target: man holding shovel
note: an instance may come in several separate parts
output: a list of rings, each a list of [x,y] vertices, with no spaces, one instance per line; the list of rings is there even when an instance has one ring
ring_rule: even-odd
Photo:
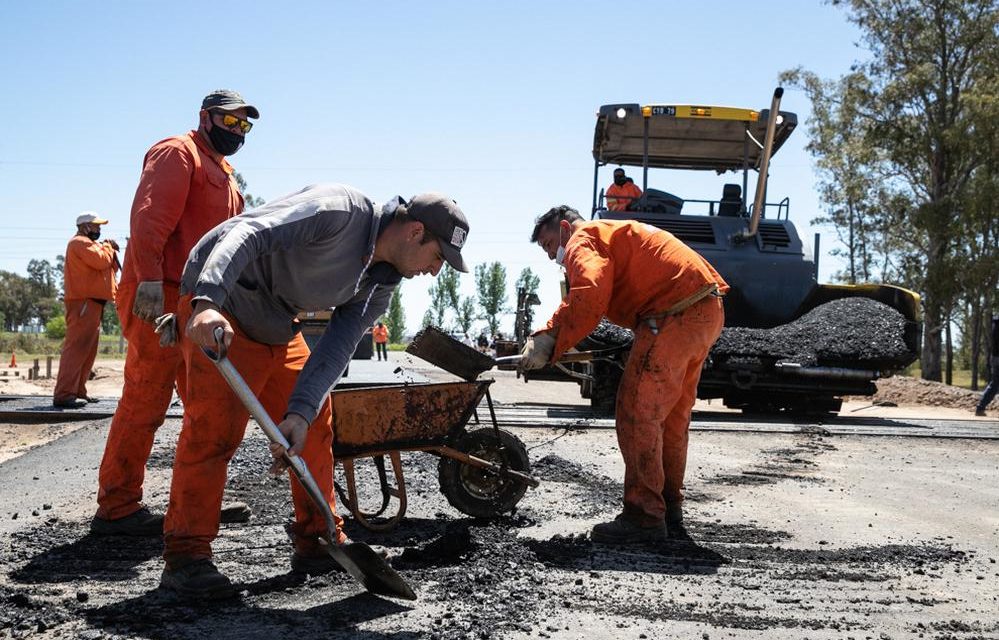
[[[427,273],[436,276],[445,260],[458,271],[468,271],[460,253],[468,233],[468,223],[455,201],[439,194],[422,194],[407,203],[398,197],[378,209],[362,194],[344,185],[314,185],[216,226],[194,247],[185,268],[178,307],[179,326],[186,327],[180,346],[188,373],[184,420],[178,444],[165,526],[165,563],[161,585],[190,597],[219,598],[233,596],[232,584],[212,563],[211,543],[218,533],[219,511],[228,463],[243,437],[249,413],[201,349],[217,349],[218,335],[228,348],[229,358],[291,445],[290,452],[301,456],[334,511],[332,437],[329,392],[341,376],[365,331],[383,314],[400,279]],[[294,542],[292,570],[313,574],[334,570],[336,562],[317,544],[317,534],[326,531],[326,521],[296,479],[291,480],[296,521],[288,528]],[[311,354],[300,333],[296,313],[336,308],[315,352]],[[276,472],[284,450],[272,445]],[[346,542],[337,517],[336,541]]]
[[[616,431],[625,466],[623,512],[612,522],[595,525],[590,536],[594,542],[623,544],[647,542],[685,535],[682,525],[682,486],[686,463],[689,421],[702,365],[722,329],[724,318],[720,297],[730,288],[706,260],[669,233],[635,221],[583,221],[577,211],[565,205],[551,209],[537,219],[531,238],[567,272],[569,292],[544,329],[527,339],[520,366],[526,370],[541,368],[558,359],[592,331],[603,317],[634,331],[635,339],[619,387],[616,408]]]

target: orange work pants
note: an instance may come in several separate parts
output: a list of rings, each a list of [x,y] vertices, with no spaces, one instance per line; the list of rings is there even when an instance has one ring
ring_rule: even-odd
[[[145,469],[157,429],[163,424],[172,396],[175,383],[183,398],[184,380],[181,354],[179,346],[161,347],[153,324],[142,320],[132,314],[137,282],[126,282],[118,287],[116,304],[123,335],[128,342],[122,395],[112,420],[99,473],[98,506],[97,517],[110,520],[122,518],[138,510],[141,506]],[[164,312],[174,312],[177,306],[178,286],[166,282],[163,287],[164,297]]]
[[[635,338],[619,388],[616,407],[616,428],[619,445],[625,464],[624,497],[624,516],[642,527],[658,524],[665,518],[666,503],[677,504],[683,501],[682,487],[686,464],[690,418],[702,365],[725,323],[721,299],[708,297],[680,314],[660,321],[658,335],[654,335],[648,324],[642,323],[635,329]]]
[[[228,464],[243,439],[248,419],[247,410],[199,347],[185,337],[180,342],[187,374],[184,418],[175,458],[169,504],[164,525],[165,543],[164,557],[169,567],[212,556],[211,543],[218,535],[220,511]],[[300,334],[286,345],[265,345],[247,337],[232,318],[227,316],[236,332],[227,356],[276,424],[281,421],[299,374],[310,354],[308,347]],[[334,513],[331,409],[328,397],[319,414],[309,427],[302,457]],[[308,553],[318,551],[316,536],[326,530],[325,520],[298,481],[292,476],[291,488],[296,521],[291,528],[297,551]],[[191,314],[190,295],[180,299],[178,317],[181,327],[186,327]],[[336,515],[338,542],[347,539],[341,529],[342,519]]]
[[[87,397],[86,385],[95,360],[98,347],[104,304],[95,300],[94,299],[68,299],[64,301],[66,324],[66,332],[61,351],[56,383],[53,394],[54,400],[68,400]]]

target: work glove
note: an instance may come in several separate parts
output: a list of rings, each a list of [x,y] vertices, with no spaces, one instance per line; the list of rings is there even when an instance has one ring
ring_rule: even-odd
[[[554,351],[555,343],[555,338],[546,333],[540,333],[528,338],[521,353],[521,360],[518,367],[522,371],[526,371],[538,369],[545,367],[550,361]]]
[[[154,332],[160,336],[159,343],[161,347],[167,347],[175,345],[178,339],[178,334],[176,317],[174,313],[168,313],[160,316],[155,319],[155,327]]]
[[[164,299],[162,281],[145,281],[138,284],[132,310],[133,314],[145,321],[150,322],[155,322],[157,318],[163,315]]]

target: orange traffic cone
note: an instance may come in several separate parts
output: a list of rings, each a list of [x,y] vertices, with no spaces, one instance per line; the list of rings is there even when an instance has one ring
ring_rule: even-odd
[[[15,368],[17,367],[16,358],[16,352],[12,350],[12,355],[10,363],[8,367],[9,368]]]

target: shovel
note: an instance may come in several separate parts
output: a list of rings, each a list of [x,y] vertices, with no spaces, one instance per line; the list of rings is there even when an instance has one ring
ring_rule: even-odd
[[[417,356],[457,376],[469,381],[474,381],[481,374],[500,364],[516,364],[522,359],[520,355],[493,358],[456,340],[436,327],[428,326],[419,332],[407,348],[406,352]],[[558,363],[585,362],[600,358],[607,357],[622,351],[628,347],[622,346],[599,350],[565,353]]]
[[[288,454],[289,443],[226,355],[226,348],[222,340],[222,330],[218,327],[215,334],[218,344],[218,353],[206,348],[202,349],[206,356],[213,361],[220,373],[271,441],[285,448],[284,459],[324,517],[328,529],[319,536],[319,542],[334,560],[370,592],[400,599],[415,600],[416,596],[413,590],[393,568],[367,544],[359,542],[338,544],[335,539],[336,526],[333,513],[304,461],[299,456]]]

